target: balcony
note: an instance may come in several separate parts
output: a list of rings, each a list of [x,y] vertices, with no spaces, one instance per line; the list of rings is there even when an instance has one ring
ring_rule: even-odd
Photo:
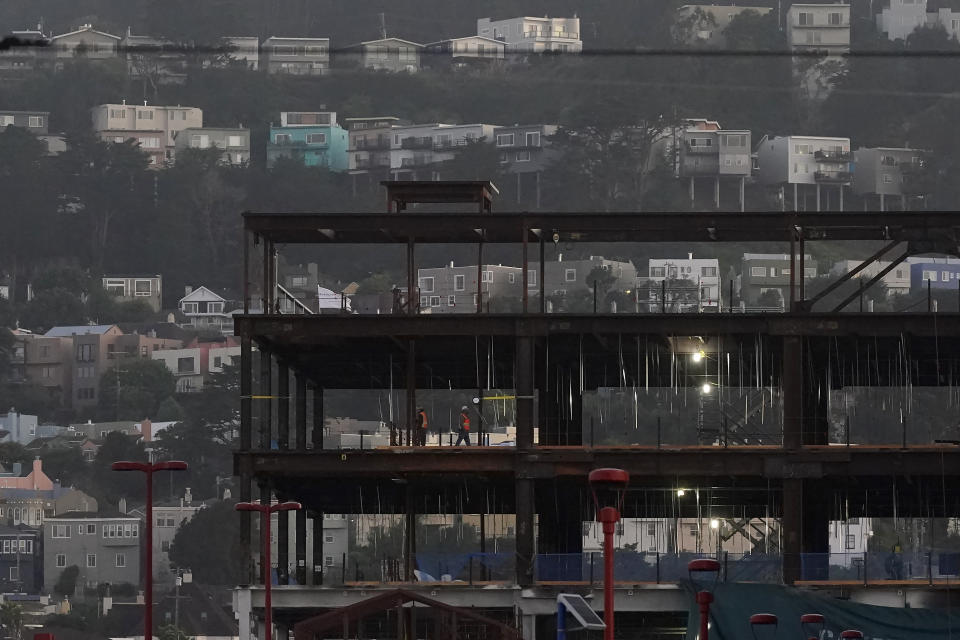
[[[401,158],[401,167],[405,167],[424,166],[429,165],[433,163],[432,157],[423,156],[425,157]]]
[[[709,155],[715,155],[719,153],[719,146],[709,145],[691,145],[688,141],[685,145],[686,154]]]
[[[852,178],[852,173],[848,171],[818,171],[813,175],[816,182],[841,184],[851,182]]]
[[[523,37],[526,39],[551,39],[555,38],[564,39],[578,40],[580,35],[576,32],[570,32],[558,30],[556,31],[532,31],[524,32]]]
[[[354,150],[360,151],[369,150],[389,150],[391,147],[391,143],[389,137],[385,137],[375,140],[357,140]]]
[[[814,152],[815,160],[823,162],[850,162],[852,159],[852,154],[848,151],[830,151],[818,150]]]
[[[401,149],[432,149],[434,145],[432,137],[427,136],[425,137],[409,137],[401,139]]]
[[[363,169],[389,168],[390,164],[389,160],[380,159],[358,158],[356,161],[356,169]]]

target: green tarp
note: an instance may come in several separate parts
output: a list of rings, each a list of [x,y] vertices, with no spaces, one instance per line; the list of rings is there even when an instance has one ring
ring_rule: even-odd
[[[838,640],[841,631],[848,629],[860,630],[867,640],[947,640],[960,639],[960,610],[881,607],[850,602],[784,586],[753,584],[721,584],[714,588],[715,601],[711,608],[709,640],[763,640],[786,639],[805,640],[817,630],[809,627],[805,634],[799,622],[802,614],[817,613],[825,615],[826,627],[819,640]],[[777,628],[751,627],[749,620],[754,613],[773,613],[779,618]],[[686,640],[696,640],[699,632],[699,610],[691,592],[691,606]]]

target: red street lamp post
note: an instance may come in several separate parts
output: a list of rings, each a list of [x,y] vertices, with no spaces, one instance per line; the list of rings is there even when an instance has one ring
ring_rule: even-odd
[[[620,519],[624,493],[629,481],[629,475],[625,470],[610,468],[602,468],[591,471],[588,477],[596,510],[596,520],[602,523],[604,538],[604,640],[614,640],[614,557],[613,538],[617,523]]]
[[[758,626],[762,627],[769,626],[773,626],[773,633],[775,636],[778,623],[778,619],[775,614],[765,613],[759,613],[751,616],[749,622],[750,620],[752,634],[755,640],[758,638],[756,630]]]
[[[850,640],[862,640],[864,636],[862,632],[858,630],[846,630],[841,632],[840,637],[841,639]]]
[[[709,630],[709,616],[710,606],[714,599],[711,589],[703,588],[696,593],[696,601],[699,606],[700,616],[700,629],[699,640],[708,640]],[[714,573],[713,585],[719,576],[721,565],[717,560],[704,558],[690,561],[688,564],[688,571],[692,583],[696,586],[696,581],[693,574],[704,573]]]
[[[237,511],[255,511],[260,513],[263,532],[261,537],[264,556],[263,569],[265,592],[265,640],[271,640],[272,634],[272,609],[271,588],[272,584],[271,567],[271,515],[276,512],[295,510],[300,510],[303,506],[297,502],[287,502],[270,505],[251,502],[240,502],[235,507]]]
[[[120,461],[112,464],[111,469],[115,471],[138,471],[144,473],[146,477],[146,506],[145,541],[146,555],[144,577],[144,640],[152,640],[153,572],[152,562],[153,558],[153,491],[152,476],[155,471],[166,471],[187,470],[187,463],[180,461],[149,462],[129,461]]]
[[[822,614],[812,613],[807,614],[803,614],[800,619],[801,628],[803,632],[804,637],[810,640],[817,640],[821,637],[825,624],[825,618]]]

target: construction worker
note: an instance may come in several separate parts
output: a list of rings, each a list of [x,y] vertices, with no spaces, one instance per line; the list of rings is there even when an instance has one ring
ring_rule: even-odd
[[[471,424],[467,406],[463,405],[460,412],[459,419],[459,428],[458,439],[455,446],[459,446],[461,442],[465,442],[466,446],[470,446],[470,424]]]
[[[428,426],[428,421],[427,416],[423,407],[417,407],[417,427],[415,435],[415,446],[425,446]]]

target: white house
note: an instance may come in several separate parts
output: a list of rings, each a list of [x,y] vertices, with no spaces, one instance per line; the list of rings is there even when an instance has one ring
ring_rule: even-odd
[[[580,21],[579,17],[567,18],[559,18],[522,16],[501,20],[493,20],[489,18],[477,19],[477,35],[499,40],[506,44],[508,52],[542,52],[547,51],[571,53],[580,53],[583,47],[580,35]]]
[[[686,258],[667,258],[649,259],[647,281],[658,284],[667,281],[668,297],[672,279],[693,282],[696,286],[696,291],[683,298],[691,300],[682,310],[694,310],[700,312],[707,310],[714,311],[720,309],[722,296],[718,258],[695,258],[691,252]],[[650,298],[658,300],[660,293],[655,286],[650,288]]]
[[[910,265],[906,262],[899,265],[882,277],[881,282],[885,285],[888,295],[906,295],[910,293],[911,279]],[[854,278],[870,280],[889,265],[889,261],[875,261],[858,273]],[[839,277],[851,271],[861,264],[862,260],[842,260],[835,263],[831,269],[831,275]]]
[[[492,142],[495,126],[490,124],[457,124],[434,123],[428,124],[401,126],[394,127],[392,131],[390,158],[391,171],[396,179],[402,174],[408,174],[431,165],[453,159],[457,152],[472,142]]]
[[[890,0],[889,5],[885,7],[876,16],[877,27],[879,31],[885,33],[890,40],[905,39],[917,28],[927,23],[927,0]]]
[[[781,210],[786,210],[788,201],[792,199],[792,210],[843,210],[844,187],[852,183],[851,162],[852,158],[850,138],[814,136],[791,136],[773,137],[763,136],[756,148],[756,156],[759,167],[758,179],[761,184],[779,189]],[[815,208],[807,201],[810,195],[815,195]],[[784,191],[789,187],[792,193]]]
[[[178,303],[179,309],[187,319],[181,326],[202,330],[207,330],[220,332],[226,335],[232,335],[234,329],[233,316],[226,311],[227,300],[202,285],[195,289],[187,287],[186,294]]]

